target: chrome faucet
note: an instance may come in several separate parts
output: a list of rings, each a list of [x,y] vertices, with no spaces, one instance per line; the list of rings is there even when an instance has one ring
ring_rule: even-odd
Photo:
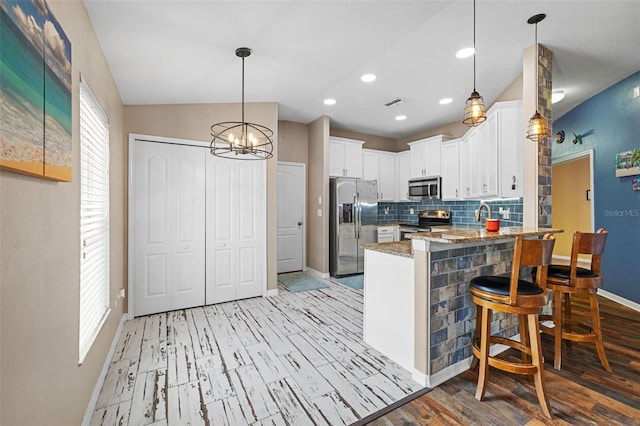
[[[483,207],[486,208],[487,212],[486,218],[491,218],[491,209],[489,205],[485,203],[481,203],[479,207],[476,212],[476,216],[475,217],[476,221],[480,221],[481,219],[481,214]]]

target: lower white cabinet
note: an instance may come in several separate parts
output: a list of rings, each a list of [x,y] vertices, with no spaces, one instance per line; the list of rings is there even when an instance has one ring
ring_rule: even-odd
[[[223,159],[210,155],[208,146],[191,146],[174,143],[153,142],[130,139],[130,224],[130,283],[133,315],[137,316],[263,295],[266,284],[265,267],[266,257],[266,162]]]
[[[377,243],[390,242],[397,241],[395,237],[396,233],[395,230],[397,226],[390,225],[388,226],[378,226],[377,231]]]

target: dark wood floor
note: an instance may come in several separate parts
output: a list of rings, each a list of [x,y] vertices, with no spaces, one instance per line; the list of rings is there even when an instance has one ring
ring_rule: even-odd
[[[640,313],[600,296],[600,303],[605,349],[613,373],[607,373],[602,367],[597,356],[594,344],[573,343],[571,350],[563,344],[562,371],[553,369],[553,341],[551,336],[542,335],[545,363],[545,379],[553,420],[548,420],[540,410],[533,383],[526,376],[512,375],[491,368],[485,400],[481,402],[474,398],[477,376],[474,372],[468,371],[440,385],[428,393],[372,422],[371,426],[396,425],[455,424],[562,425],[566,424],[577,425],[640,425]],[[586,311],[588,305],[577,299],[574,303],[574,314]],[[511,350],[504,353],[505,358],[519,356],[517,352]]]

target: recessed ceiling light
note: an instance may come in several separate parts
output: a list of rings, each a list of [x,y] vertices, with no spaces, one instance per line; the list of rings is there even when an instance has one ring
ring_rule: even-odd
[[[366,82],[372,82],[376,80],[376,75],[372,74],[366,74],[361,77],[361,81]]]
[[[563,90],[554,90],[552,93],[552,104],[554,104],[564,99],[565,95]]]
[[[443,105],[452,103],[452,98],[444,98],[439,100],[439,104]]]
[[[466,48],[460,49],[460,50],[456,52],[456,57],[459,58],[466,58],[474,55],[475,51],[476,50],[472,47],[468,47]]]
[[[405,115],[399,115],[395,117],[395,120],[400,121],[406,120],[407,118],[407,116]]]
[[[326,105],[334,105],[336,104],[336,100],[331,98],[327,98],[329,99],[326,99],[322,102]]]

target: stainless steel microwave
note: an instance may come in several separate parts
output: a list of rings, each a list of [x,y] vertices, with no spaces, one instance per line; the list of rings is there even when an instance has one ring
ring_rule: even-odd
[[[435,176],[433,177],[428,177],[412,179],[408,181],[408,198],[411,200],[418,200],[441,199],[441,176]]]

